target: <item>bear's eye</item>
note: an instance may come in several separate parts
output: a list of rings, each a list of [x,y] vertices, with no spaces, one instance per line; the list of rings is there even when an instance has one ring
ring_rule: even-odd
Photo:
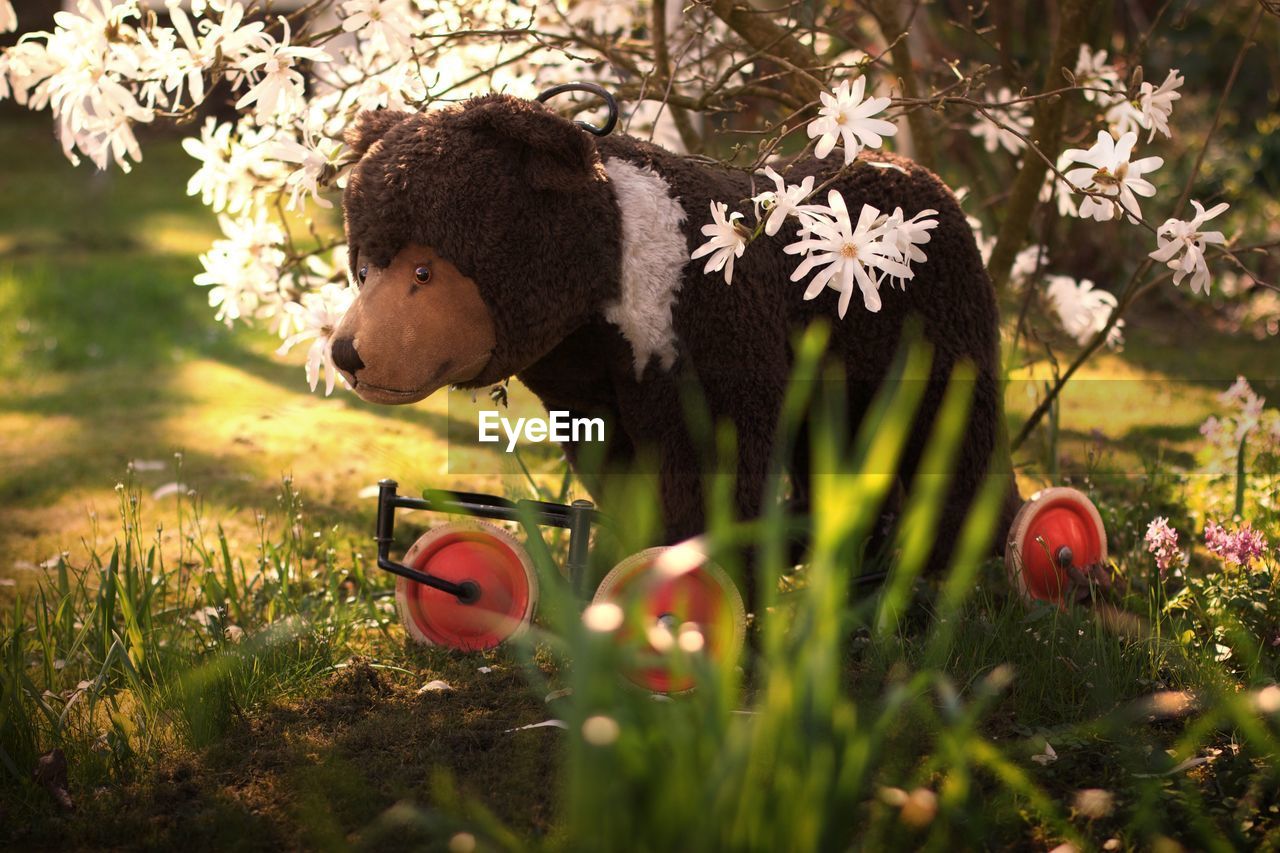
[[[361,267],[358,272],[358,280],[360,284],[363,284],[366,280],[368,273],[368,268],[367,264]]]
[[[424,264],[417,267],[414,272],[415,281],[419,284],[425,284],[431,279],[431,270],[429,266]]]

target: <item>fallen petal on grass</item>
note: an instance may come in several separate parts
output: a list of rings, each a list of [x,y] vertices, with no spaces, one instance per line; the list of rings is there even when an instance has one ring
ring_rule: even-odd
[[[170,482],[160,486],[152,492],[151,497],[154,500],[158,500],[184,492],[186,487],[182,484],[177,482]]]
[[[423,695],[429,693],[450,693],[455,692],[455,688],[451,685],[443,680],[433,680],[423,685],[417,692],[417,695]]]
[[[526,725],[505,730],[504,733],[510,733],[527,730],[542,728],[556,728],[564,730],[568,730],[568,724],[562,720],[552,718],[536,723]]]
[[[1046,742],[1044,750],[1041,754],[1033,755],[1031,760],[1044,766],[1056,761],[1058,757],[1056,752],[1052,746]]]

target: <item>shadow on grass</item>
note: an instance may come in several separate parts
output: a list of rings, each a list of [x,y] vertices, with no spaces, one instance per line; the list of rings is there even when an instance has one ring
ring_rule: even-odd
[[[415,653],[412,658],[433,662],[412,676],[356,663],[317,685],[314,697],[272,705],[241,720],[228,735],[207,751],[167,757],[146,777],[128,785],[127,797],[83,798],[77,814],[61,819],[44,807],[24,835],[9,837],[11,842],[38,846],[45,843],[160,849],[344,849],[352,845],[380,850],[417,849],[433,839],[442,850],[447,838],[429,839],[403,832],[387,833],[378,818],[402,802],[430,809],[436,777],[443,771],[459,781],[459,791],[484,803],[524,837],[545,835],[552,825],[561,730],[553,728],[507,731],[548,717],[548,709],[529,691],[516,666],[478,655]],[[416,692],[423,682],[439,678],[461,686],[457,693]],[[494,665],[491,674],[476,676],[477,666]]]
[[[1247,377],[1254,389],[1265,396],[1280,394],[1280,359],[1274,356],[1280,345],[1276,340],[1258,340],[1243,332],[1232,334],[1215,328],[1210,317],[1191,318],[1181,314],[1172,314],[1166,311],[1153,313],[1134,321],[1142,324],[1142,329],[1129,335],[1120,356],[1130,364],[1168,377],[1172,380],[1202,386],[1216,393],[1224,391],[1239,374]]]

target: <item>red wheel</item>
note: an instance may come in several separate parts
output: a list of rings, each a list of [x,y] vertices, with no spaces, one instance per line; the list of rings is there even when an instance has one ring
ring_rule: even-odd
[[[618,605],[628,617],[615,634],[617,641],[636,650],[638,665],[625,674],[634,684],[657,693],[678,693],[694,688],[694,680],[690,674],[672,671],[669,652],[678,647],[687,653],[704,653],[715,659],[737,658],[745,637],[746,616],[743,601],[734,583],[720,567],[695,554],[690,565],[677,565],[671,560],[659,561],[663,554],[673,554],[682,546],[650,548],[622,560],[602,581],[594,596],[593,603],[609,602]]]
[[[471,521],[446,523],[423,534],[408,551],[403,562],[414,569],[457,583],[472,581],[480,588],[477,600],[465,604],[452,595],[404,578],[397,578],[396,594],[397,610],[410,638],[419,643],[471,651],[492,648],[527,628],[538,598],[537,578],[527,552],[509,532],[488,523]]]
[[[1040,491],[1022,506],[1014,520],[1005,551],[1005,560],[1010,582],[1026,600],[1041,600],[1061,603],[1070,596],[1072,588],[1087,588],[1087,578],[1094,567],[1104,566],[1107,560],[1107,540],[1102,520],[1095,506],[1083,493],[1071,488],[1056,487]]]

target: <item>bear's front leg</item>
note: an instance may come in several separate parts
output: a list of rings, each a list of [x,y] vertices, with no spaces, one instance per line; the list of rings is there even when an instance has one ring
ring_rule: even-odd
[[[733,477],[734,514],[737,519],[753,519],[759,516],[770,475],[774,440],[784,384],[759,377],[720,376],[701,381],[688,377],[651,376],[639,383],[631,382],[619,388],[618,397],[621,415],[633,437],[641,460],[656,458],[663,525],[663,544],[673,544],[705,532],[707,520],[707,490],[716,477]],[[749,610],[755,603],[754,554],[750,551],[737,556],[744,570],[737,580]],[[717,424],[733,426],[736,441],[731,465],[717,458],[714,436]]]
[[[781,397],[781,387],[767,382],[700,381],[690,377],[663,376],[630,383],[618,390],[619,410],[642,460],[656,458],[666,544],[705,532],[706,486],[710,477],[732,476],[736,518],[749,519],[758,516],[769,474],[773,440]],[[714,434],[726,423],[734,428],[735,442],[732,465],[717,458]]]

